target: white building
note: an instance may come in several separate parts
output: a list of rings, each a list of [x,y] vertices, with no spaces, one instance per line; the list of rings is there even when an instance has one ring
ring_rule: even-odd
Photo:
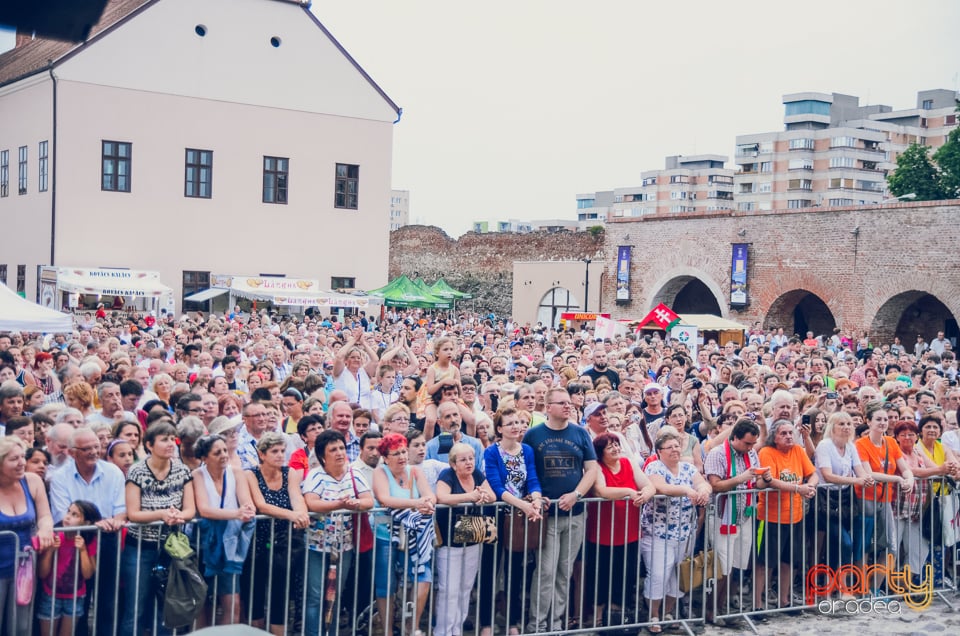
[[[254,276],[265,274],[316,279],[329,288],[374,288],[387,282],[393,126],[401,111],[310,12],[309,3],[292,0],[111,0],[87,41],[78,45],[35,38],[0,56],[0,216],[6,221],[0,242],[0,279],[36,298],[38,266],[111,267],[157,270],[180,306],[182,297],[208,287],[211,271]],[[16,267],[16,282],[6,275]]]

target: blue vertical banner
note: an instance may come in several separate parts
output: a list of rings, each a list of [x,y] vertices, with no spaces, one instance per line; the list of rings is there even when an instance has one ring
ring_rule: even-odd
[[[618,246],[617,270],[616,281],[617,281],[616,298],[616,302],[626,302],[630,300],[630,276],[631,246]]]
[[[732,245],[731,287],[730,294],[730,306],[746,306],[748,303],[747,272],[748,262],[748,244],[742,243]]]

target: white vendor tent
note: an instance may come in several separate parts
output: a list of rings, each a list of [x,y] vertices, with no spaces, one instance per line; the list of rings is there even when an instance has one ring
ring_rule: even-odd
[[[52,309],[45,308],[22,298],[5,285],[0,284],[0,331],[21,331],[55,333],[69,333],[73,331],[73,321],[71,316]]]
[[[234,296],[252,300],[269,301],[276,305],[303,307],[319,307],[354,308],[365,309],[371,306],[383,304],[382,298],[339,293],[320,288],[318,279],[308,279],[212,274],[211,279],[211,287],[188,296],[183,300],[193,302],[201,302],[226,293],[230,293],[232,306]]]

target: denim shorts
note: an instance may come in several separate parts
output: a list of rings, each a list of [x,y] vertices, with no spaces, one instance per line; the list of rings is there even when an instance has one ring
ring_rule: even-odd
[[[211,576],[205,577],[208,585],[208,595],[212,596],[215,592],[218,596],[239,593],[240,589],[240,574],[233,574],[221,573]]]
[[[63,617],[68,617],[79,618],[84,616],[84,596],[77,596],[76,599],[72,598],[57,598],[55,599],[42,590],[38,590],[36,601],[36,617],[42,620],[54,620]]]
[[[383,540],[378,538],[375,543],[375,593],[378,598],[384,598],[397,592],[396,573],[406,564],[407,580],[419,583],[429,583],[433,581],[431,564],[427,562],[425,572],[416,573],[407,553],[399,551],[389,540]]]

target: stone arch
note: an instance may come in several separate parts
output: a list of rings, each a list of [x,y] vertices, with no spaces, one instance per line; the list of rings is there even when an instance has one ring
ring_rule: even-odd
[[[541,298],[537,310],[537,321],[555,328],[559,327],[560,313],[582,310],[581,302],[568,288],[557,286],[550,288]]]
[[[708,314],[727,317],[727,308],[721,288],[709,277],[698,271],[688,268],[673,270],[652,287],[655,291],[650,300],[648,311],[662,303],[671,308],[677,313]]]
[[[836,318],[826,302],[818,295],[806,289],[794,289],[782,294],[775,299],[766,313],[763,326],[766,331],[781,328],[789,335],[798,334],[802,339],[808,331],[813,331],[815,336],[824,335],[830,335],[837,324]]]
[[[909,290],[891,296],[879,307],[871,322],[870,335],[880,343],[890,343],[896,335],[911,350],[918,334],[928,342],[935,337],[938,331],[944,331],[947,338],[957,338],[960,334],[955,315],[948,306],[935,295],[923,290]]]

